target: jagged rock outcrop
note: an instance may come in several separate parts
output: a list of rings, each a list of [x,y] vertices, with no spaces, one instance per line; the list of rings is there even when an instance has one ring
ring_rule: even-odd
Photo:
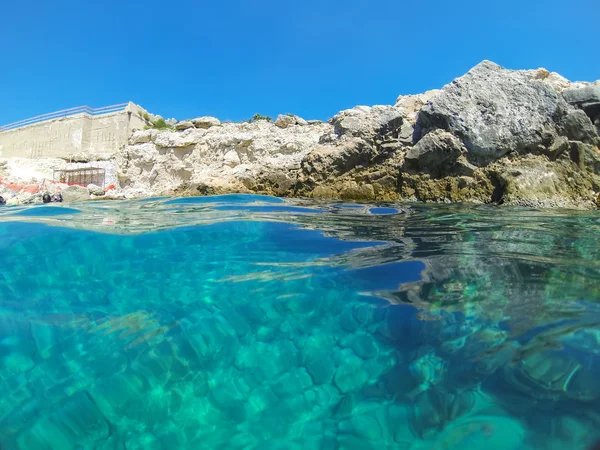
[[[507,70],[489,61],[485,61],[469,71],[466,75],[455,80],[434,97],[419,111],[416,123],[417,140],[433,129],[445,129],[462,140],[467,148],[471,159],[486,163],[503,156],[510,152],[523,153],[535,151],[542,147],[550,146],[560,133],[559,128],[567,122],[569,114],[577,114],[568,105],[561,95],[548,84],[531,78],[525,73]]]
[[[599,134],[600,134],[600,80],[592,84],[566,89],[561,93],[568,103],[582,109],[585,113],[595,125]]]
[[[220,123],[216,118],[201,118],[178,123],[172,131],[144,130],[131,135],[130,145],[119,154],[116,161],[121,190],[127,196],[170,194],[213,194],[229,192],[256,192],[274,195],[337,198],[360,200],[397,200],[491,202],[520,205],[592,208],[600,202],[600,157],[598,129],[598,83],[574,83],[546,70],[507,70],[487,60],[443,88],[416,95],[400,96],[394,106],[360,106],[339,112],[326,123],[305,120],[293,115],[280,115],[273,124],[262,120],[251,123]]]

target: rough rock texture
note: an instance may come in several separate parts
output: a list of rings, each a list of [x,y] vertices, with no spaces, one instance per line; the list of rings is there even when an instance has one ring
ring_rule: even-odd
[[[565,89],[562,93],[566,101],[572,105],[582,109],[585,113],[595,125],[599,134],[600,134],[600,80],[592,84]]]
[[[195,127],[194,126],[194,125],[191,121],[185,120],[186,121],[182,121],[175,124],[175,129],[178,130],[183,130],[191,128]]]
[[[408,151],[405,157],[405,169],[413,168],[418,172],[426,172],[438,177],[452,172],[456,170],[456,165],[461,155],[467,154],[467,151],[458,138],[448,132],[440,130],[436,130],[424,136],[414,147]]]
[[[279,115],[276,119],[274,123],[277,126],[281,128],[286,128],[293,125],[308,125],[307,121],[295,115],[287,114],[285,115]]]
[[[424,105],[440,93],[440,89],[432,89],[421,94],[409,95],[401,95],[397,98],[395,106],[402,109],[404,116],[410,124],[415,125],[417,114]]]
[[[531,78],[526,74],[516,71],[509,71],[489,61],[484,61],[470,71],[447,86],[420,110],[417,117],[416,128],[417,139],[433,129],[444,129],[459,137],[465,144],[472,159],[478,159],[487,162],[511,152],[523,153],[536,150],[541,146],[550,145],[558,135],[558,124],[564,122],[568,112],[568,105],[560,95],[549,85]]]
[[[189,129],[179,132],[150,130],[140,131],[133,134],[130,141],[131,145],[119,154],[116,161],[120,186],[132,197],[141,195],[178,193],[194,195],[233,192],[264,192],[277,195],[288,195],[296,181],[296,175],[302,160],[318,143],[321,136],[332,127],[327,124],[321,123],[299,127],[281,128],[264,120],[251,123],[225,123],[218,127],[214,126],[206,129]]]
[[[193,128],[169,131],[146,130],[132,133],[128,147],[119,153],[116,163],[120,191],[118,195],[132,197],[164,194],[201,195],[234,192],[253,192],[284,196],[299,196],[356,200],[406,200],[415,201],[497,203],[543,207],[595,208],[600,200],[600,156],[598,130],[600,122],[596,108],[598,83],[574,83],[544,69],[513,71],[485,61],[443,88],[416,95],[400,96],[395,105],[361,106],[339,112],[327,122],[307,121],[292,115],[280,115],[275,122],[221,123],[215,118],[192,119]]]
[[[62,190],[63,202],[75,202],[89,200],[90,196],[88,189],[80,186],[74,185],[75,186],[70,186]]]
[[[213,126],[217,126],[221,125],[221,123],[218,118],[207,116],[203,116],[205,117],[201,117],[194,119],[191,121],[196,128],[202,128],[204,129],[209,128]]]
[[[99,186],[92,184],[90,184],[86,186],[90,195],[100,196],[104,196],[105,194],[105,192],[103,188]]]

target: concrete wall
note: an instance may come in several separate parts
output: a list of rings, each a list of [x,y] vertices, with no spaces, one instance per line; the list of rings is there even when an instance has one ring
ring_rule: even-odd
[[[39,123],[8,131],[0,132],[0,158],[64,158],[92,156],[97,157],[108,157],[126,144],[132,129],[143,129],[145,122],[139,116],[139,112],[145,113],[144,109],[130,102],[127,107],[121,111],[98,116],[91,116],[87,114],[80,114]]]

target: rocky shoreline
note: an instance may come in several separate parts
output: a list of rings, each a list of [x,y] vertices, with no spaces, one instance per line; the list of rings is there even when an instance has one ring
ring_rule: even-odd
[[[178,122],[169,130],[148,129],[134,131],[127,146],[116,154],[113,161],[117,187],[111,194],[113,198],[134,198],[164,195],[208,195],[230,193],[256,193],[288,197],[326,198],[359,201],[409,201],[491,203],[522,206],[594,209],[600,207],[600,83],[571,82],[546,70],[509,70],[484,60],[466,74],[440,89],[416,95],[400,96],[395,105],[366,107],[360,106],[340,112],[326,122],[305,120],[293,115],[281,115],[273,123],[265,120],[241,123],[221,123],[217,118],[205,117]]]

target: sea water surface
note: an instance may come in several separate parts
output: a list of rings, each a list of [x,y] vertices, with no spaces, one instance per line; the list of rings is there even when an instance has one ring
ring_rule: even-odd
[[[257,196],[234,195],[202,198],[163,198],[126,202],[91,202],[71,205],[0,207],[0,450],[136,449],[236,449],[567,450],[588,450],[600,437],[600,222],[599,213],[482,207],[322,203]]]

